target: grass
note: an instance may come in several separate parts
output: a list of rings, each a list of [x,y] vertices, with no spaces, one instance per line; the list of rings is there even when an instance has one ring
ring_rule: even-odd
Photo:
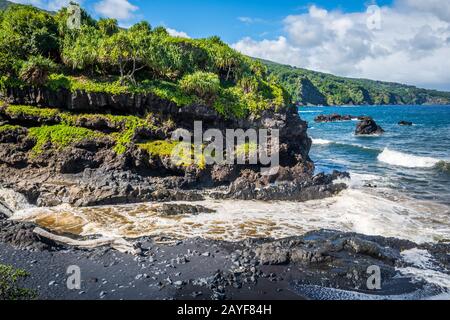
[[[198,168],[203,169],[206,167],[206,161],[204,157],[203,153],[195,153],[194,148],[191,144],[181,142],[177,141],[163,140],[156,140],[140,144],[138,144],[138,147],[148,152],[151,156],[160,158],[171,157],[171,159],[176,165],[181,166],[187,167],[195,164]]]
[[[257,113],[270,107],[277,108],[289,104],[290,97],[282,87],[276,84],[264,81],[259,84],[260,88],[255,92],[246,92],[239,86],[229,86],[218,83],[218,79],[212,80],[205,76],[206,80],[202,81],[193,79],[189,82],[190,86],[186,86],[187,79],[191,79],[193,75],[178,83],[159,80],[144,80],[135,85],[122,85],[118,78],[113,78],[103,81],[81,77],[66,76],[61,74],[52,74],[49,78],[47,86],[53,90],[57,90],[63,88],[72,91],[82,91],[98,93],[105,93],[116,95],[131,93],[152,94],[164,100],[170,101],[181,107],[196,104],[204,104],[209,105],[213,108],[221,115],[228,118],[231,117],[242,118],[248,115],[248,113]],[[194,89],[191,83],[195,84]]]
[[[35,155],[41,154],[44,151],[47,144],[51,144],[53,148],[60,150],[64,148],[87,139],[100,138],[106,136],[103,134],[86,128],[74,127],[63,124],[58,124],[60,125],[35,127],[29,129],[29,136],[35,139],[36,143],[32,150]]]
[[[58,109],[45,108],[41,108],[29,106],[21,105],[10,105],[6,107],[5,112],[8,115],[19,116],[17,115],[28,116],[32,116],[41,118],[44,120],[54,119],[56,117],[61,113]]]
[[[119,131],[110,136],[117,142],[114,148],[115,153],[121,154],[125,153],[128,145],[132,142],[137,129],[142,128],[148,128],[156,130],[157,128],[150,124],[148,119],[130,115],[92,114],[75,114],[68,112],[63,112],[58,109],[31,107],[33,106],[11,105],[4,109],[4,113],[10,116],[17,115],[38,117],[44,123],[46,120],[59,121],[61,125],[66,128],[83,128],[82,122],[87,121],[103,120]],[[57,134],[61,135],[56,142],[63,141],[63,136],[66,132],[63,130],[58,130]],[[33,128],[34,135],[41,134],[37,128]],[[68,130],[67,134],[73,134],[75,130]],[[11,129],[13,127],[6,127],[2,130]],[[37,149],[42,148],[39,145]]]
[[[5,125],[0,126],[0,133],[2,133],[10,131],[14,131],[18,130],[22,128],[21,126],[7,124]]]

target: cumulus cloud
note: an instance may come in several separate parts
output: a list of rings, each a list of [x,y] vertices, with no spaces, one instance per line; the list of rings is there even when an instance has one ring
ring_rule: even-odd
[[[190,38],[190,37],[187,33],[170,28],[166,28],[167,31],[171,36],[185,38]]]
[[[95,11],[102,16],[110,18],[114,18],[120,21],[130,20],[135,17],[135,13],[139,8],[131,3],[127,0],[102,0],[94,5]]]
[[[66,7],[72,0],[9,0],[9,1],[22,4],[28,4],[50,11],[56,11],[62,8],[62,7]],[[81,0],[76,1],[81,4],[84,2]]]
[[[347,13],[336,10],[331,11],[312,5],[306,13],[298,15],[289,15],[283,19],[284,32],[276,39],[266,39],[259,41],[249,38],[243,38],[232,46],[238,50],[249,55],[297,66],[344,76],[368,78],[414,84],[419,86],[450,89],[450,42],[450,2],[446,3],[442,1],[399,0],[392,5],[380,8],[379,28],[371,28],[368,21],[375,16],[366,12]]]

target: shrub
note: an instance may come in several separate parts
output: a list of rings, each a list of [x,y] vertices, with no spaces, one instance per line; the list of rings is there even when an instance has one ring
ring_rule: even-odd
[[[194,94],[201,98],[207,103],[212,104],[217,97],[220,90],[220,82],[219,78],[216,74],[199,71],[185,76],[180,80],[180,86],[186,93],[190,94]]]
[[[47,81],[50,73],[56,69],[56,64],[51,60],[47,58],[40,56],[32,56],[29,60],[24,63],[21,68],[19,74],[20,79],[29,84],[34,85],[44,85]]]
[[[25,60],[32,55],[44,55],[42,56],[56,55],[59,46],[58,41],[58,26],[53,16],[46,12],[31,6],[13,5],[7,8],[3,15],[3,18],[0,24],[0,50],[4,52],[9,52],[17,58]]]
[[[92,26],[82,26],[80,30],[74,31],[72,36],[68,36],[64,38],[61,55],[64,63],[74,69],[82,70],[90,68],[92,72],[93,67],[99,60],[99,49],[102,37],[102,32]]]
[[[15,269],[10,266],[0,265],[0,300],[28,300],[35,299],[37,295],[33,290],[28,289],[20,287],[18,283],[25,278],[26,278],[30,275],[26,271],[18,269]]]

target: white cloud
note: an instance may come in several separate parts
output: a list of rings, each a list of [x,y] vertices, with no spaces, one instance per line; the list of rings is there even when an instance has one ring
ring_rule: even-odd
[[[50,11],[56,11],[62,8],[62,7],[66,7],[72,0],[9,0],[9,1],[22,4],[28,4]],[[77,2],[81,4],[83,3],[83,0],[78,0]]]
[[[102,16],[110,18],[114,18],[120,21],[129,20],[135,17],[135,13],[139,8],[131,3],[127,0],[102,0],[94,5],[95,11]]]
[[[233,45],[234,48],[250,56],[264,58],[266,58],[283,63],[295,65],[294,61],[295,62],[299,56],[302,50],[291,45],[285,37],[281,36],[275,40],[268,40],[256,41],[248,37],[243,39],[237,43]]]
[[[247,24],[263,23],[264,21],[264,20],[259,18],[255,18],[243,16],[236,18],[241,22]]]
[[[445,0],[397,0],[397,9],[402,10],[416,12],[425,12],[430,13],[436,16],[440,19],[444,21],[450,22],[450,2]]]
[[[190,37],[187,33],[170,28],[166,28],[167,32],[171,35],[175,37],[187,38],[191,38]]]
[[[287,16],[283,21],[284,29],[283,34],[274,40],[266,39],[259,41],[249,38],[245,38],[232,45],[238,50],[248,55],[263,58],[297,66],[344,76],[360,77],[414,84],[420,86],[450,89],[450,2],[439,1],[399,0],[392,6],[381,7],[381,29],[370,30],[367,25],[369,14],[365,12],[345,13],[336,10],[328,11],[312,5],[305,14]]]

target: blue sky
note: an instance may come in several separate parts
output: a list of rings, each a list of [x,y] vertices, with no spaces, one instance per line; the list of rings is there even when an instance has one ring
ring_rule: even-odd
[[[220,35],[223,40],[233,43],[246,36],[257,38],[272,37],[279,35],[282,28],[282,19],[291,14],[305,13],[312,1],[280,0],[276,1],[264,0],[199,0],[189,1],[175,0],[171,1],[163,0],[154,0],[150,1],[138,0],[133,2],[141,8],[141,13],[143,17],[154,25],[166,25],[177,30],[181,30],[193,37],[204,37],[212,35]],[[339,9],[346,12],[353,11],[360,11],[366,8],[366,1],[319,0],[313,2],[319,6],[330,9]],[[379,3],[388,3],[391,1],[379,1]]]
[[[217,35],[236,49],[245,54],[287,64],[343,76],[363,78],[412,84],[416,86],[450,91],[450,0],[364,0],[360,1],[338,0],[220,0],[78,0],[96,18],[101,16],[117,18],[122,26],[129,26],[141,20],[148,20],[153,26],[164,25],[172,34],[196,38]],[[49,10],[57,10],[71,0],[11,0],[16,2],[30,3]]]

